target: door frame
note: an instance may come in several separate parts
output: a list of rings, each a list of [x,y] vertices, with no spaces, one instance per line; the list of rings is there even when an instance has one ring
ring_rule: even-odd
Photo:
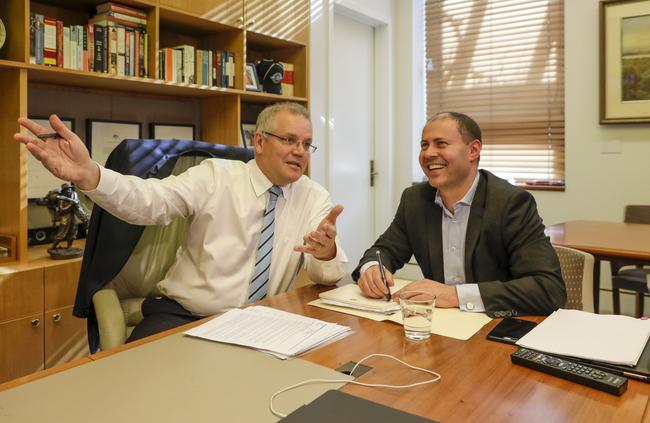
[[[334,159],[329,147],[332,137],[331,127],[333,84],[332,76],[335,63],[336,52],[332,51],[334,14],[342,15],[374,28],[374,95],[375,105],[373,113],[374,125],[374,152],[375,168],[379,175],[375,178],[374,211],[374,224],[372,230],[375,238],[387,228],[393,216],[393,101],[392,28],[390,17],[384,16],[367,6],[349,1],[333,0],[312,0],[311,14],[312,18],[310,43],[312,51],[318,51],[317,55],[312,54],[311,63],[310,107],[314,129],[314,138],[322,149],[322,156],[312,160],[311,177],[321,183],[326,189],[330,189],[330,165]]]

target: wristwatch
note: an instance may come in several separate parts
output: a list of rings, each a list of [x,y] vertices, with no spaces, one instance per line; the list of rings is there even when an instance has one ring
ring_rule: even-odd
[[[6,32],[5,27],[2,21],[2,19],[0,19],[0,49],[3,46],[6,39]]]

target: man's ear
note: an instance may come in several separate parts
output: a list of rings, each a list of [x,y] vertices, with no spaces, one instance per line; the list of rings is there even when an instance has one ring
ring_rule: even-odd
[[[253,143],[256,155],[259,155],[263,150],[262,141],[263,143],[263,138],[261,134],[262,133],[256,132],[255,133],[253,137]]]
[[[475,139],[469,143],[469,157],[470,161],[475,161],[479,159],[482,148],[482,143],[479,139]]]

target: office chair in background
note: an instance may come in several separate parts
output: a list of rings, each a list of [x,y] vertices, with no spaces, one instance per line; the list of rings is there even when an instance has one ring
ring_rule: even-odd
[[[565,306],[568,309],[575,309],[593,312],[593,278],[594,258],[592,254],[566,247],[554,245],[554,248],[559,258],[562,276],[565,282],[567,293],[567,300]]]
[[[620,289],[632,290],[635,294],[635,317],[641,317],[644,313],[644,294],[649,293],[650,277],[650,269],[643,267],[643,263],[636,263],[628,261],[611,261],[612,279],[612,289],[614,314],[620,314]],[[628,205],[625,209],[625,223],[646,224],[650,224],[650,205]],[[632,264],[635,268],[623,268]]]
[[[96,205],[93,210],[82,266],[74,312],[75,316],[87,318],[89,347],[92,354],[99,348],[105,350],[123,344],[134,328],[143,318],[140,307],[145,298],[161,295],[157,288],[157,283],[162,280],[175,260],[178,248],[185,240],[188,219],[178,218],[165,226],[141,226],[128,224],[112,216]],[[173,174],[178,174],[210,157],[215,157],[248,162],[253,156],[253,149],[212,144],[199,141],[155,140],[124,140],[109,156],[106,167],[124,174],[161,178]]]

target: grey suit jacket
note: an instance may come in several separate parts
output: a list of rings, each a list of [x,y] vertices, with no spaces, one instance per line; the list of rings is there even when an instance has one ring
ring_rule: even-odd
[[[515,316],[525,314],[547,315],[566,304],[566,291],[557,256],[545,232],[532,195],[526,191],[514,186],[486,171],[480,169],[480,178],[471,207],[466,236],[465,265],[466,283],[477,283],[487,314],[493,317]],[[375,250],[381,250],[383,264],[392,272],[399,270],[414,255],[426,279],[444,282],[442,239],[442,209],[434,203],[436,189],[424,182],[404,190],[395,218],[389,227],[365,253],[352,276],[358,281],[360,268],[367,262],[376,260]]]

